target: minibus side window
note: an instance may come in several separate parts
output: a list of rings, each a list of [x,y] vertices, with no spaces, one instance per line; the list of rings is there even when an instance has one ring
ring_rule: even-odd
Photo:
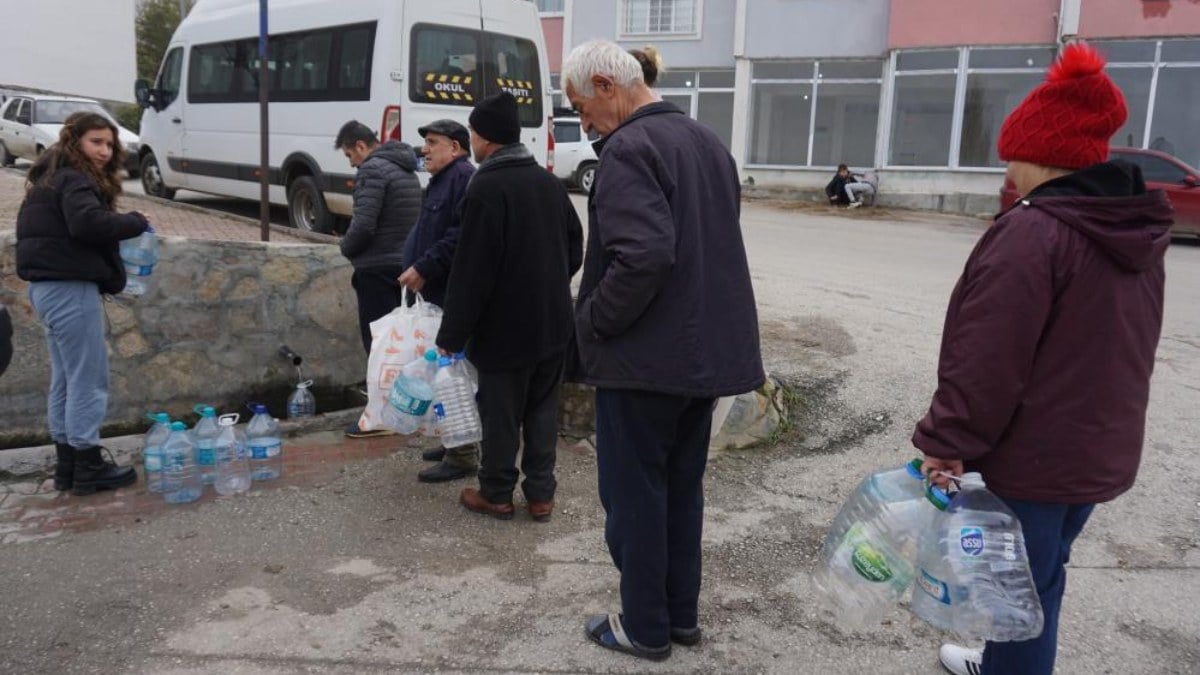
[[[441,26],[419,25],[414,27],[412,42],[410,100],[417,102],[473,107],[480,96],[480,75],[478,67],[479,32]]]

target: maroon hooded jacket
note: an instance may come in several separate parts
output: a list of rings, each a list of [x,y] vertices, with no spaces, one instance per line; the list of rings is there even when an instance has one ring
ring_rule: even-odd
[[[1150,379],[1162,324],[1165,252],[1168,246],[1172,209],[1162,191],[1147,192],[1138,167],[1122,162],[1107,162],[1044,183],[998,218],[978,242],[950,299],[941,346],[937,389],[927,416],[919,422],[912,440],[915,446],[932,457],[965,460],[967,470],[981,472],[991,490],[1005,498],[1058,503],[1098,503],[1113,499],[1133,485],[1140,460]]]

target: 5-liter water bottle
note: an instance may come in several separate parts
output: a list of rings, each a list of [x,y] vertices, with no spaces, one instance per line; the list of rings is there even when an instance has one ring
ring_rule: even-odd
[[[162,492],[163,444],[170,433],[170,425],[171,421],[167,413],[160,412],[147,415],[154,423],[144,437],[142,451],[145,479],[148,491],[156,493]]]
[[[923,478],[918,458],[901,468],[868,474],[859,484],[840,510],[824,540],[822,563],[814,573],[814,584],[836,609],[838,618],[847,624],[861,625],[887,611],[901,599],[914,577],[920,533],[947,502],[944,492],[929,489]]]
[[[203,488],[195,463],[194,448],[184,423],[177,421],[171,424],[171,431],[163,445],[162,493],[165,501],[174,504],[192,502],[200,498]]]
[[[279,477],[282,473],[282,444],[278,422],[269,414],[265,405],[259,404],[250,404],[250,409],[254,414],[247,425],[245,433],[252,479],[256,481],[270,480]]]
[[[215,453],[217,438],[220,432],[215,409],[210,406],[201,404],[194,407],[194,411],[201,415],[192,432],[192,438],[195,448],[196,462],[199,471],[202,484],[211,486],[215,479],[215,471],[216,457]]]
[[[236,413],[221,416],[218,420],[220,432],[216,444],[216,473],[214,488],[219,495],[227,496],[245,492],[250,488],[251,476],[244,439],[235,427],[240,416]]]
[[[935,627],[956,632],[965,639],[998,641],[1022,641],[1041,635],[1043,624],[1042,609],[1030,571],[1020,523],[1013,512],[997,497],[987,490],[979,473],[968,473],[961,477],[960,490],[921,538],[917,582],[914,586],[911,609],[917,616]]]
[[[316,412],[316,406],[315,399],[309,389],[313,383],[312,379],[297,383],[296,388],[290,396],[287,403],[288,419],[294,419],[313,416]]]
[[[441,357],[438,361],[438,369],[434,378],[434,386],[436,403],[434,407],[437,417],[441,440],[444,447],[454,448],[482,441],[482,427],[478,408],[475,400],[472,381],[468,372],[465,358],[461,353],[448,357]]]
[[[434,394],[433,382],[437,369],[437,354],[435,350],[428,350],[424,356],[405,365],[394,382],[382,413],[382,422],[384,426],[402,434],[411,434],[420,430],[424,419],[433,404]]]
[[[120,255],[126,272],[127,280],[124,293],[131,296],[143,296],[148,290],[150,276],[158,259],[158,247],[157,238],[152,228],[149,228],[137,237],[120,241]]]

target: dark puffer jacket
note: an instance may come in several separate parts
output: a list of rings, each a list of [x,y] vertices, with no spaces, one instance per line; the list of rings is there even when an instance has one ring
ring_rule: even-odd
[[[358,168],[353,189],[353,215],[351,223],[341,242],[341,252],[357,268],[386,267],[399,267],[402,263],[405,240],[419,216],[421,207],[421,187],[414,173],[417,163],[415,154],[410,145],[391,140],[373,150]]]
[[[99,189],[92,180],[73,168],[60,168],[54,175],[51,187],[35,187],[29,191],[20,208],[17,219],[17,275],[28,282],[74,280],[95,282],[103,294],[116,294],[124,289],[126,277],[119,253],[119,241],[139,236],[149,226],[144,217],[137,213],[117,214],[107,208]]]

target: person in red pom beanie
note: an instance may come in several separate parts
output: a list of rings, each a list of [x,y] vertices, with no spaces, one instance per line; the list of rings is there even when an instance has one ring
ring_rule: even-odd
[[[938,656],[953,674],[1048,674],[1054,671],[1059,614],[1070,547],[1097,504],[1111,500],[1132,487],[1140,462],[1151,373],[1162,324],[1164,263],[1173,211],[1162,191],[1147,191],[1138,166],[1108,159],[1108,141],[1128,117],[1123,97],[1104,71],[1104,59],[1086,44],[1067,45],[1043,82],[1008,116],[999,135],[999,156],[1007,162],[1007,174],[1024,196],[985,232],[970,255],[948,305],[939,360],[938,385],[927,414],[916,427],[912,442],[924,455],[924,470],[942,486],[966,470],[981,473],[989,490],[1003,499],[1019,518],[1044,617],[1042,635],[1029,641],[987,644],[982,652],[945,644]]]

